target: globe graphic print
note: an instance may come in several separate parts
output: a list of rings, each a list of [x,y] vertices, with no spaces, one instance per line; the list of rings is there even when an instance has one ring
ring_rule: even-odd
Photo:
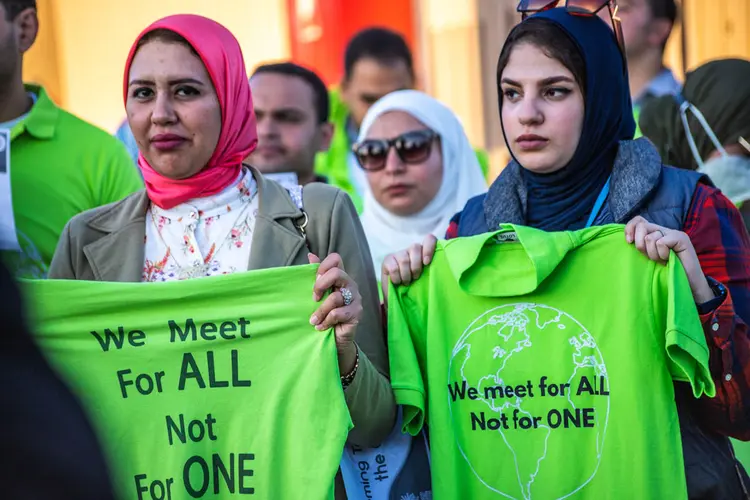
[[[474,320],[461,335],[451,354],[448,377],[448,400],[456,444],[470,468],[482,484],[502,497],[514,499],[563,499],[581,492],[595,476],[601,461],[610,406],[609,380],[604,360],[595,339],[584,326],[567,313],[545,305],[530,303],[520,303],[501,306],[487,311]]]

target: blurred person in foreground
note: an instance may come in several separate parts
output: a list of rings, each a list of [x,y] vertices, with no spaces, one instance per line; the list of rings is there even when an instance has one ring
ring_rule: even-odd
[[[416,80],[411,51],[402,36],[386,28],[375,27],[362,30],[350,40],[345,50],[344,63],[344,77],[338,88],[331,91],[330,96],[331,106],[330,119],[335,128],[329,152],[318,154],[316,161],[316,172],[328,178],[329,182],[347,192],[360,213],[364,196],[368,189],[368,182],[363,170],[359,166],[351,148],[358,138],[361,124],[369,108],[382,97],[396,90],[415,89]],[[488,160],[485,151],[476,151],[484,175],[488,173]]]
[[[385,256],[421,241],[428,234],[443,237],[453,215],[461,209],[469,199],[486,191],[487,186],[476,156],[456,115],[442,103],[424,93],[414,90],[404,90],[391,93],[376,102],[365,116],[354,151],[370,185],[365,197],[361,220],[372,254],[374,269],[379,273]]]
[[[329,99],[327,87],[317,74],[303,67],[289,62],[257,66],[250,80],[258,132],[258,146],[248,158],[248,162],[265,175],[283,184],[304,185],[313,182],[327,182],[326,177],[314,173],[316,153],[328,151],[333,133],[333,125],[328,121],[329,111]]]
[[[119,202],[77,215],[66,227],[50,269],[50,278],[121,282],[165,282],[294,265],[321,264],[311,293],[320,305],[309,320],[318,330],[334,329],[343,394],[354,426],[348,437],[349,443],[366,448],[376,447],[391,432],[397,411],[389,382],[386,348],[375,274],[371,266],[367,242],[351,201],[341,190],[315,182],[295,194],[242,163],[258,144],[252,96],[239,43],[229,30],[214,21],[197,15],[172,15],[148,26],[134,41],[124,67],[123,96],[129,123],[140,149],[139,163],[147,187]],[[343,484],[339,478],[336,490],[342,495]]]
[[[666,163],[689,170],[696,170],[709,176],[715,184],[740,210],[743,216],[746,228],[750,229],[750,153],[747,144],[750,138],[750,61],[742,59],[724,59],[708,62],[687,74],[682,93],[676,97],[664,96],[650,102],[643,108],[640,118],[642,132],[655,144]]]
[[[24,54],[34,45],[39,28],[35,0],[0,0],[0,131],[10,131],[10,179],[14,222],[19,245],[17,249],[3,251],[0,257],[16,276],[45,278],[59,237],[69,219],[80,212],[119,200],[143,186],[123,146],[106,132],[57,107],[41,86],[23,85],[22,72]]]
[[[0,470],[1,497],[9,499],[80,500],[110,500],[114,497],[104,457],[94,433],[80,404],[48,365],[29,332],[23,312],[22,300],[13,278],[4,265],[0,262],[0,323],[3,327],[0,343],[0,406],[3,410],[0,417],[0,452],[5,458],[5,464]]]

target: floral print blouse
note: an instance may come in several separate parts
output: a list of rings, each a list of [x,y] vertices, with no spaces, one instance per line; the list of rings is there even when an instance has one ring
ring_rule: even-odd
[[[252,236],[258,211],[257,185],[251,173],[244,169],[237,180],[223,191],[210,197],[194,199],[167,210],[151,204],[146,215],[145,254],[142,282],[152,282],[180,280],[246,271],[248,267],[251,249]]]

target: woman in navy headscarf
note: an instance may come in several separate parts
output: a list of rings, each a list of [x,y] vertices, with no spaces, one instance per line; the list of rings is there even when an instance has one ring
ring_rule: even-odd
[[[586,15],[569,13],[569,7],[546,10],[526,19],[511,31],[500,54],[497,70],[500,115],[506,144],[514,158],[486,193],[471,199],[453,221],[446,237],[469,236],[493,230],[503,223],[521,224],[549,231],[575,230],[594,225],[626,223],[625,238],[653,261],[665,262],[673,250],[685,268],[711,352],[711,366],[718,397],[693,400],[676,388],[690,498],[742,498],[740,478],[744,473],[736,463],[727,436],[750,440],[750,424],[746,404],[750,403],[750,342],[746,323],[750,321],[750,241],[737,208],[700,174],[664,166],[656,149],[647,139],[632,140],[635,129],[626,70],[616,16],[611,17],[615,32],[594,14],[614,8],[614,2],[601,1]],[[385,258],[382,283],[409,283],[419,275],[434,253],[435,239],[429,236],[424,243]],[[523,2],[519,9],[534,3],[550,5],[556,2]]]

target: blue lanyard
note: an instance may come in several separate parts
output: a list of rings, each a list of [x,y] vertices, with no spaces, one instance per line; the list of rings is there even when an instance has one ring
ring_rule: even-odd
[[[599,194],[585,227],[588,228],[592,226],[599,214],[609,194],[611,175],[607,180],[604,186]]]

